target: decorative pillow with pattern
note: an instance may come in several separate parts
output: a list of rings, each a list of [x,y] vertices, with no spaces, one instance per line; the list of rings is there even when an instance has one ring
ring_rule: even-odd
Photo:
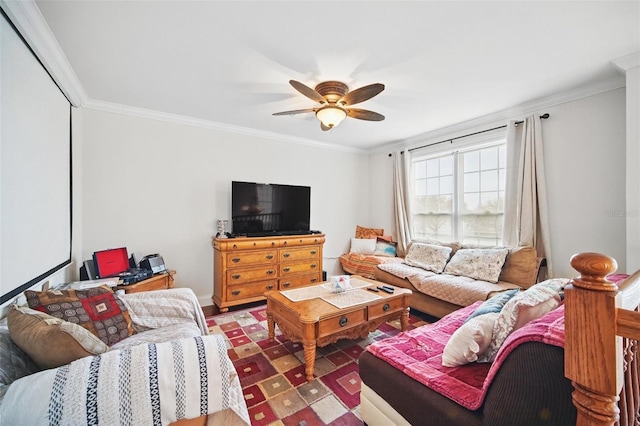
[[[503,249],[461,249],[456,252],[444,269],[444,273],[452,275],[463,276],[493,283],[497,283],[509,250],[505,248]]]
[[[396,257],[397,249],[397,243],[389,241],[379,236],[376,241],[374,254],[375,256],[392,257]]]
[[[436,273],[440,273],[444,270],[452,250],[450,247],[421,243],[413,243],[410,248],[405,258],[405,263],[411,266],[418,267]]]
[[[478,361],[485,362],[492,362],[503,343],[512,332],[520,328],[529,322],[542,316],[556,308],[561,303],[561,298],[560,294],[569,280],[567,279],[549,279],[516,294],[506,303],[500,312],[494,324],[492,340],[487,353]]]
[[[475,309],[473,313],[464,321],[467,322],[473,318],[482,315],[489,313],[499,313],[507,302],[520,291],[517,289],[513,289],[511,290],[505,291],[497,294],[483,302],[479,307]]]
[[[132,335],[134,331],[129,313],[123,303],[116,297],[108,286],[100,286],[84,290],[51,290],[44,292],[28,290],[24,292],[30,308],[46,313],[56,318],[79,325],[88,330],[109,346]]]
[[[384,233],[384,229],[370,228],[363,227],[359,226],[356,226],[355,238],[362,239],[367,238],[371,238],[375,239],[380,236],[383,236]]]

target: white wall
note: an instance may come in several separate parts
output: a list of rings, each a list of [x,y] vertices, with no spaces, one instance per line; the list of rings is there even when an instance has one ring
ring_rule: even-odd
[[[576,273],[568,261],[573,254],[584,251],[596,251],[612,256],[618,261],[619,271],[626,272],[625,225],[625,202],[625,89],[621,88],[569,102],[539,111],[534,114],[550,113],[550,118],[542,122],[551,234],[551,257],[557,277],[573,277]],[[371,157],[370,166],[372,213],[372,224],[394,230],[392,204],[392,161],[387,152],[382,152]]]
[[[89,259],[94,251],[125,246],[139,256],[159,252],[169,268],[177,270],[176,286],[192,288],[203,306],[212,305],[213,249],[210,241],[216,230],[216,219],[228,219],[230,215],[230,181],[239,180],[306,185],[311,186],[311,228],[321,230],[326,234],[324,268],[329,275],[343,273],[336,258],[347,250],[356,225],[369,225],[368,155],[264,139],[204,128],[87,109],[81,109],[78,122],[82,125],[81,139],[73,142],[82,146],[81,248],[81,258]]]

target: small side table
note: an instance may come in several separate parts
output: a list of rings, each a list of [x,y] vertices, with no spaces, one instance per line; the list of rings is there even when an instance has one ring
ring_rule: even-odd
[[[155,275],[145,280],[129,285],[120,285],[115,288],[118,290],[123,290],[127,293],[133,293],[145,291],[159,290],[173,288],[174,286],[174,276],[176,273],[175,269]]]

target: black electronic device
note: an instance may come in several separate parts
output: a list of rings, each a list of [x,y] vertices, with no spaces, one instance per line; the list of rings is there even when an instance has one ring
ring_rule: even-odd
[[[310,186],[302,186],[233,181],[232,180],[231,193],[232,198],[231,203],[232,228],[234,236],[261,236],[306,234],[310,233]]]
[[[152,254],[144,257],[140,262],[140,268],[144,269],[151,270],[153,274],[163,273],[167,270],[163,259],[161,255],[157,254]]]
[[[152,277],[154,273],[150,269],[132,268],[127,271],[119,273],[118,276],[122,281],[122,285],[127,285],[136,283]]]

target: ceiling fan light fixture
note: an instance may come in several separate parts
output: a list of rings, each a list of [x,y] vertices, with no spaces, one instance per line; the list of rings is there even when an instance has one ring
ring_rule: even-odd
[[[329,105],[321,108],[316,111],[316,117],[321,121],[323,125],[329,128],[332,128],[336,126],[346,118],[347,113],[344,109],[334,105]]]

